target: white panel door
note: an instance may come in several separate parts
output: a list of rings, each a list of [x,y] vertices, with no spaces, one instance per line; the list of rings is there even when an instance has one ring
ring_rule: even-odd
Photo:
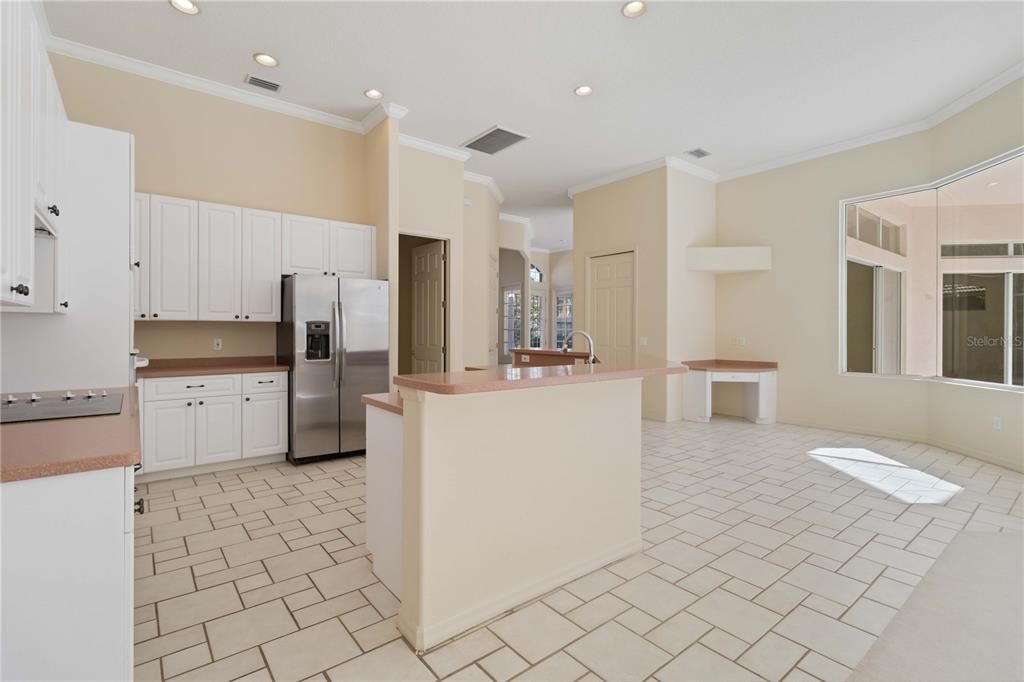
[[[443,372],[445,364],[445,316],[444,311],[445,271],[444,242],[437,241],[412,249],[412,286],[412,363],[413,373],[428,373]]]
[[[283,392],[249,395],[244,398],[242,418],[242,458],[285,453],[288,449],[287,408],[288,393]]]
[[[147,319],[150,314],[149,255],[150,198],[148,194],[136,193],[134,199],[130,241],[130,252],[132,279],[133,313],[135,319]]]
[[[189,200],[150,194],[150,306],[152,319],[187,320],[198,320],[197,275],[198,248],[198,202]]]
[[[192,466],[196,463],[196,400],[178,400],[144,402],[144,443],[143,450],[144,468],[147,473],[163,470]]]
[[[198,319],[224,321],[242,319],[242,209],[238,207],[200,202],[198,208],[198,236],[199,240],[198,257]]]
[[[242,312],[244,320],[277,322],[281,320],[281,214],[252,209],[242,209]]]
[[[595,346],[594,353],[602,362],[628,363],[634,360],[634,254],[629,252],[594,258],[590,262],[590,288],[588,292],[589,307],[592,312],[592,334]]]
[[[196,404],[196,429],[195,464],[200,465],[231,460],[240,459],[242,450],[241,433],[241,395],[197,399]]]
[[[287,274],[325,274],[329,273],[330,223],[326,220],[286,214],[282,216],[282,273]]]
[[[330,242],[330,274],[342,277],[370,279],[374,277],[374,250],[375,228],[371,226],[335,221],[331,221]]]

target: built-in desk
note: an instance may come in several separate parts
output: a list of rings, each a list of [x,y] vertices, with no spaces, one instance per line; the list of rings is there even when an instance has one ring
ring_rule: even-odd
[[[776,419],[776,383],[778,364],[773,362],[742,361],[713,359],[708,360],[684,361],[690,370],[684,377],[683,418],[690,421],[709,422],[712,412],[712,384],[717,382],[744,383],[744,418],[758,424],[773,424]]]

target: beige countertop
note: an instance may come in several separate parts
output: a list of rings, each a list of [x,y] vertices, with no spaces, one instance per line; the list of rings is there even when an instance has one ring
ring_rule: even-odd
[[[757,372],[774,371],[778,369],[778,362],[717,359],[709,359],[707,360],[700,360],[684,361],[683,364],[695,371],[699,370],[729,372]]]
[[[402,398],[397,391],[395,392],[363,395],[361,400],[364,404],[386,410],[399,415],[404,415],[404,407]]]
[[[222,357],[159,359],[150,359],[148,367],[137,369],[136,374],[137,378],[149,378],[248,373],[277,372],[287,372],[289,368],[285,365],[279,365],[274,356],[250,356],[246,357]]]
[[[460,394],[510,390],[575,383],[602,381],[682,373],[689,371],[686,365],[661,361],[639,360],[634,362],[619,364],[612,363],[519,367],[504,365],[482,367],[460,372],[400,375],[394,377],[394,385],[441,394]]]
[[[121,412],[116,415],[83,417],[40,421],[11,423],[0,426],[0,481],[7,482],[134,465],[140,462],[141,452],[137,390],[133,387],[107,388],[108,394],[124,394]],[[64,391],[40,392],[43,397],[63,395]]]

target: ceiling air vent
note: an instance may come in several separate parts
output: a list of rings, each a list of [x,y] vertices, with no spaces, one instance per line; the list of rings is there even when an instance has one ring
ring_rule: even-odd
[[[710,155],[710,152],[702,148],[696,148],[688,151],[687,153],[695,158],[700,159]]]
[[[279,90],[280,86],[279,84],[251,75],[247,75],[245,81],[247,84],[251,85],[275,92]]]
[[[503,128],[496,126],[473,138],[462,146],[470,149],[493,155],[525,139],[525,136]]]

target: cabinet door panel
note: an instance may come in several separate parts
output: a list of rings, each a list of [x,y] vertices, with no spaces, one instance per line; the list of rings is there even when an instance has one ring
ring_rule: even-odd
[[[285,214],[281,217],[283,222],[282,229],[282,272],[286,274],[324,274],[329,270],[330,226],[327,220]]]
[[[252,209],[242,209],[242,305],[243,319],[251,321],[281,321],[281,214]]]
[[[241,425],[241,396],[224,396],[197,400],[196,405],[196,441],[195,464],[200,465],[231,460],[240,459],[242,450]]]
[[[198,320],[197,279],[198,204],[194,201],[156,195],[150,195],[150,303],[153,319],[186,320]]]
[[[330,266],[332,274],[343,277],[369,279],[373,277],[374,265],[374,230],[372,226],[332,221],[331,228]]]
[[[145,471],[150,472],[192,466],[196,464],[195,451],[196,438],[195,401],[191,400],[151,401],[144,403],[144,445],[143,454]]]
[[[131,260],[133,304],[133,314],[136,319],[148,319],[150,314],[149,253],[150,198],[148,194],[135,193],[134,198],[131,232],[130,256]]]
[[[198,263],[199,270],[198,289],[198,320],[241,320],[242,244],[242,208],[202,202],[198,206],[199,234]]]
[[[276,393],[249,395],[244,398],[242,422],[243,428],[242,458],[284,453],[288,448],[287,407],[287,393]]]

